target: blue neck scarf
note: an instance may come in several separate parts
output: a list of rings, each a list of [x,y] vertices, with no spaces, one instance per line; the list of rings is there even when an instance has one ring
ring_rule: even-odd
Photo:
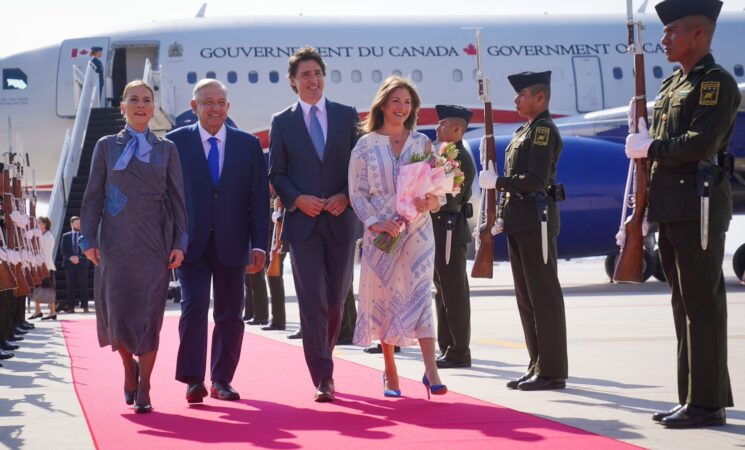
[[[128,165],[133,156],[145,163],[150,163],[150,153],[152,149],[152,145],[147,140],[148,129],[141,133],[136,131],[128,125],[127,125],[125,129],[132,137],[126,145],[121,155],[117,161],[113,169],[115,171],[120,170],[124,170]]]

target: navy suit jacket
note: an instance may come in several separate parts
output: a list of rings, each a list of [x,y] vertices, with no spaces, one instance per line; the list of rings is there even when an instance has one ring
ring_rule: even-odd
[[[268,241],[269,201],[266,163],[258,139],[252,135],[226,125],[226,138],[223,168],[217,186],[213,183],[197,123],[168,132],[166,138],[174,142],[178,149],[182,167],[185,197],[188,214],[189,242],[185,262],[196,262],[202,258],[211,234],[214,233],[214,242],[219,262],[227,266],[247,265],[251,248],[266,250]]]
[[[355,108],[326,100],[328,125],[325,154],[322,162],[315,150],[304,120],[302,108],[298,102],[273,116],[270,134],[270,157],[269,177],[283,204],[289,208],[301,194],[327,198],[339,193],[348,194],[348,169],[351,152],[358,138],[357,126],[359,118]],[[289,242],[305,240],[313,231],[319,216],[312,218],[296,208],[292,211],[287,210],[284,219],[284,237]],[[362,234],[362,225],[350,206],[339,216],[328,215],[328,221],[335,238],[343,243],[358,239]]]
[[[66,264],[72,264],[69,260],[70,257],[74,255],[74,252],[72,240],[72,231],[68,231],[62,235],[60,243],[63,257],[63,262]],[[81,263],[86,263],[86,265],[88,261],[83,252],[83,250],[78,244],[78,255]],[[78,238],[83,234],[78,230]]]

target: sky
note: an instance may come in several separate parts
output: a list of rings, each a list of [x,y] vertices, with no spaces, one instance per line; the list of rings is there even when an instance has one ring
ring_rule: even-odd
[[[124,3],[105,0],[1,0],[0,57],[62,41],[69,38],[80,37],[147,22],[194,17],[205,0],[128,0]],[[245,15],[400,15],[510,14],[565,13],[569,14],[602,13],[626,13],[626,0],[472,0],[467,7],[462,7],[463,3],[456,0],[318,0],[314,2],[294,0],[213,0],[207,2],[206,17]],[[724,0],[724,10],[745,10],[745,0]],[[649,12],[658,0],[649,0]],[[633,0],[637,9],[644,0]]]

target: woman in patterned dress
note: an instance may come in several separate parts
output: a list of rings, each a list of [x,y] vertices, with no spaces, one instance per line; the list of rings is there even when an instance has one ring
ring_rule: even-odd
[[[434,267],[434,237],[429,211],[439,210],[441,198],[430,196],[415,200],[419,215],[409,223],[402,232],[396,219],[396,181],[400,166],[409,163],[415,154],[423,155],[432,151],[432,144],[425,135],[414,131],[420,99],[413,85],[404,78],[393,76],[386,79],[378,90],[368,116],[361,124],[362,136],[353,150],[349,170],[349,192],[352,206],[365,227],[363,239],[358,317],[354,337],[355,344],[367,346],[374,340],[380,340],[384,355],[385,371],[383,378],[385,396],[400,397],[399,381],[394,355],[394,347],[414,345],[418,340],[425,366],[424,383],[428,393],[443,394],[448,390],[441,383],[435,361],[435,345],[436,331],[433,319],[431,289]],[[399,242],[387,253],[374,246],[374,239],[383,232],[393,237],[401,234]]]
[[[120,108],[127,121],[126,128],[116,135],[106,136],[99,140],[93,154],[90,176],[81,207],[81,246],[89,260],[99,267],[94,282],[99,345],[110,345],[121,357],[125,373],[124,392],[126,404],[134,404],[136,414],[152,411],[150,396],[150,379],[157,353],[169,282],[169,272],[181,264],[188,241],[186,212],[181,166],[177,149],[173,143],[159,138],[149,131],[148,124],[154,113],[154,94],[152,88],[142,80],[136,80],[126,85]]]

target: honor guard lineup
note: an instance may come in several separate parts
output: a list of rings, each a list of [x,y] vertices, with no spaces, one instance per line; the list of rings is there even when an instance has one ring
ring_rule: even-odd
[[[177,379],[187,385],[186,402],[199,403],[206,397],[204,316],[210,275],[226,286],[219,296],[233,325],[221,332],[235,336],[223,343],[239,342],[242,329],[238,307],[247,263],[264,284],[262,268],[281,285],[282,255],[289,250],[298,295],[306,360],[318,402],[335,401],[332,352],[345,309],[351,295],[351,260],[363,224],[365,252],[378,251],[366,239],[377,234],[406,235],[406,229],[385,216],[389,209],[377,209],[392,192],[375,192],[381,185],[367,184],[377,173],[396,174],[411,145],[431,152],[430,140],[413,129],[420,101],[414,87],[407,80],[393,76],[384,82],[361,128],[356,109],[329,101],[323,95],[326,66],[316,49],[302,48],[289,58],[288,79],[299,101],[273,117],[268,171],[254,137],[224,125],[229,105],[226,87],[213,79],[197,83],[192,104],[201,122],[166,136],[176,143],[186,183],[206,185],[186,190],[185,202],[189,215],[189,251],[194,251],[193,211],[199,208],[193,192],[217,192],[223,172],[227,137],[238,136],[256,151],[242,163],[260,180],[229,201],[261,204],[256,218],[238,218],[257,225],[250,231],[264,243],[249,254],[234,252],[218,231],[221,221],[206,214],[199,238],[205,254],[186,253],[179,273],[185,286]],[[632,103],[626,149],[635,186],[634,214],[626,221],[625,210],[618,238],[622,256],[613,278],[617,281],[636,281],[624,270],[640,270],[637,250],[650,222],[658,226],[661,264],[670,288],[677,341],[678,399],[671,410],[654,414],[652,420],[672,429],[726,424],[725,408],[734,406],[727,367],[726,298],[722,268],[725,235],[732,216],[732,197],[729,181],[734,162],[727,150],[741,96],[734,78],[716,62],[709,50],[722,4],[720,0],[665,0],[654,7],[665,28],[661,43],[669,61],[681,66],[659,86],[649,127],[644,109],[643,55],[636,53],[637,91]],[[526,120],[506,146],[502,174],[487,146],[494,150],[488,83],[482,74],[479,48],[478,71],[487,124],[478,183],[482,191],[481,213],[487,221],[476,230],[476,245],[491,258],[491,235],[506,234],[518,309],[529,357],[526,372],[505,387],[522,391],[564,389],[568,378],[567,334],[563,293],[558,279],[556,241],[560,231],[559,204],[566,198],[557,169],[564,143],[550,115],[551,71],[509,74],[517,113]],[[466,263],[467,244],[472,240],[467,221],[473,214],[469,201],[476,168],[462,141],[473,113],[458,105],[437,105],[437,142],[452,142],[460,152],[456,160],[465,178],[461,191],[438,200],[427,197],[420,210],[428,220],[416,222],[419,240],[401,244],[425,255],[429,238],[434,242],[433,275],[439,356],[431,367],[426,308],[422,310],[417,332],[425,363],[424,384],[428,394],[446,394],[436,369],[470,368],[470,297]],[[0,260],[0,359],[11,358],[15,340],[34,327],[23,318],[24,298],[50,274],[41,252],[41,233],[36,226],[34,197],[20,191],[24,167],[10,155],[3,171],[3,238]],[[393,355],[395,345],[412,343],[386,329],[384,315],[368,323],[392,293],[371,285],[370,275],[385,279],[379,260],[406,267],[408,256],[376,255],[365,260],[359,301],[366,304],[344,343],[380,340],[387,364],[383,379],[385,397],[401,397]],[[224,401],[240,398],[231,385],[240,346],[223,351],[232,357],[212,366],[210,396]],[[127,372],[125,399],[141,413],[153,410],[140,378],[142,360],[134,364],[131,351],[122,361]],[[265,330],[285,330],[283,291],[269,321],[265,293],[249,324],[266,325]],[[196,168],[189,151],[207,158],[212,178],[185,176]],[[645,45],[635,38],[634,27],[642,28],[629,12],[630,51]],[[267,200],[269,181],[276,191],[273,204]],[[134,167],[147,162],[135,151]],[[214,214],[230,215],[230,208],[219,207]],[[145,123],[129,135],[149,132]],[[318,281],[331,278],[334,282],[319,289]],[[270,223],[267,204],[276,211]],[[155,361],[146,362],[147,377]],[[91,220],[87,234],[99,223]]]
[[[50,277],[50,270],[42,253],[41,239],[42,234],[37,226],[35,189],[30,193],[22,188],[24,181],[24,166],[19,156],[11,150],[7,155],[6,164],[0,164],[2,179],[0,183],[0,197],[2,212],[0,221],[0,361],[14,357],[12,351],[20,347],[15,342],[22,341],[25,334],[35,327],[24,318],[26,296],[30,296],[34,290]]]

